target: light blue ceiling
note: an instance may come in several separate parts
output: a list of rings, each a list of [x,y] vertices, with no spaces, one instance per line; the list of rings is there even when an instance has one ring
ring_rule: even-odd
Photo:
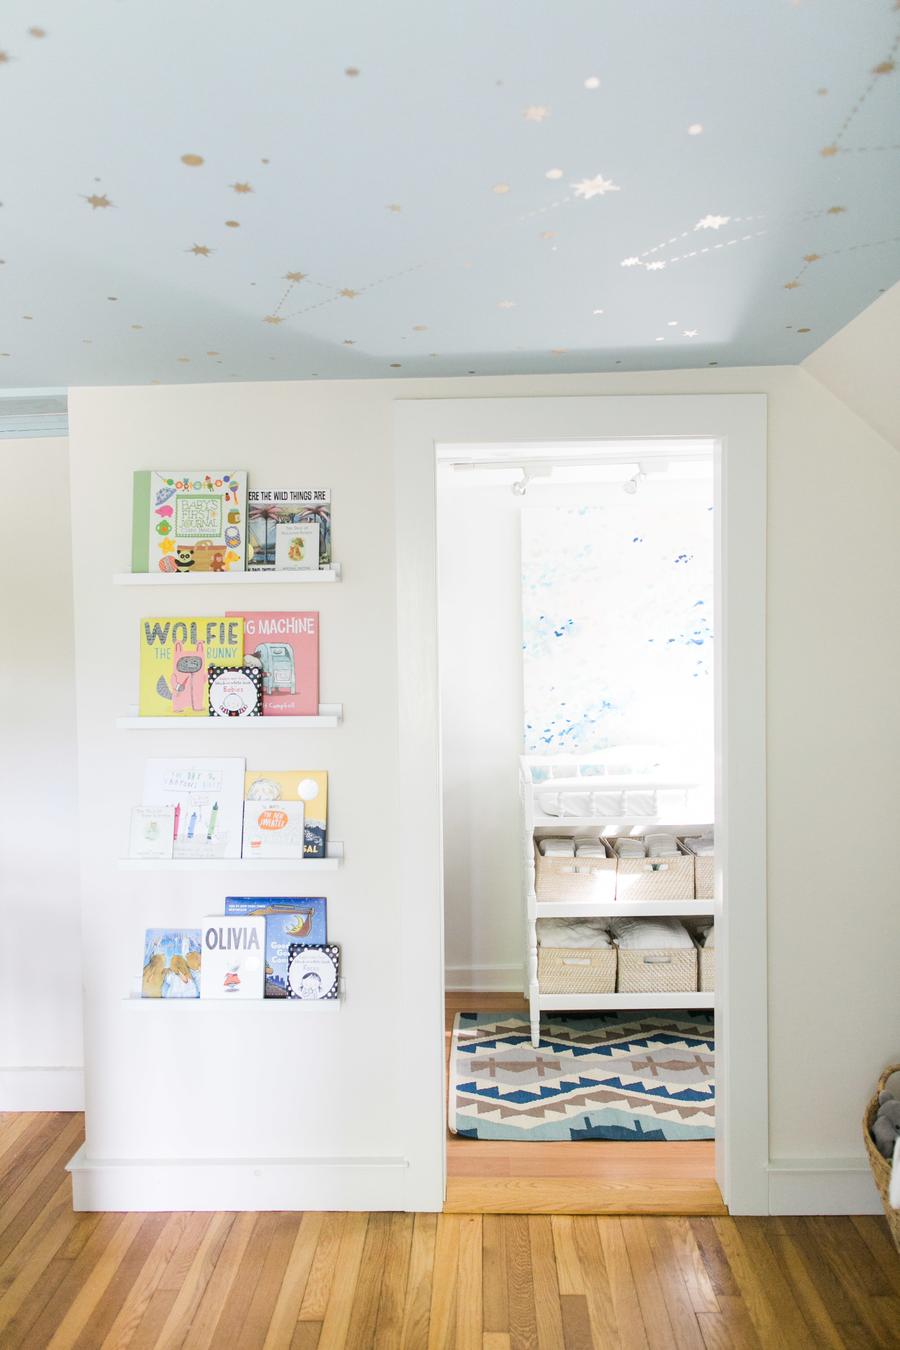
[[[900,278],[900,2],[869,0],[340,0],[313,5],[293,0],[7,0],[0,11],[0,258],[0,380],[4,387],[666,368],[798,362]]]

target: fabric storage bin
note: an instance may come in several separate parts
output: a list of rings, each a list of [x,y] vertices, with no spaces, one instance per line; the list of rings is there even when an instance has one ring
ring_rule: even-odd
[[[693,992],[697,990],[697,952],[695,948],[628,949],[619,947],[617,951],[617,993],[652,993]]]
[[[676,901],[694,898],[694,869],[695,857],[682,851],[678,856],[658,858],[616,858],[616,873],[615,900],[648,901]],[[611,852],[610,841],[605,841]]]
[[[581,857],[543,857],[535,840],[535,889],[537,901],[546,902],[593,902],[614,901],[616,890],[617,861],[606,845],[607,856],[603,858]]]
[[[611,993],[615,991],[617,962],[615,947],[572,948],[538,947],[538,981],[541,992],[551,994],[578,994]]]

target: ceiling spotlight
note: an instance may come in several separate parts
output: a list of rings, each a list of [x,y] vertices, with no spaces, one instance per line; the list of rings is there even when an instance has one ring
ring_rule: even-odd
[[[551,465],[542,463],[522,466],[522,478],[511,485],[513,494],[519,497],[524,497],[532,480],[539,478],[552,479],[553,469]]]
[[[529,480],[526,474],[521,480],[514,482],[511,487],[513,494],[520,497],[525,497]]]
[[[632,477],[624,481],[622,485],[623,492],[633,496],[638,490],[639,483],[646,477],[645,471],[639,469]]]

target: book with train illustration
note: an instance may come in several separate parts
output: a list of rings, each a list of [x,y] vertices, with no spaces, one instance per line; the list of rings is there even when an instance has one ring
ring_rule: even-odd
[[[236,667],[242,664],[244,646],[243,621],[239,616],[173,616],[142,618],[139,629],[139,716],[209,716],[208,665]]]
[[[157,572],[186,575],[205,572],[237,572],[245,570],[247,550],[247,472],[140,470],[133,475],[132,571],[136,573]]]

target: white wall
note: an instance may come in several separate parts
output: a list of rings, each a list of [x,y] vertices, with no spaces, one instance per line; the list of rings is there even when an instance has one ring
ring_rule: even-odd
[[[2,589],[2,627],[5,637],[0,658],[0,855],[2,862],[0,905],[0,1110],[80,1109],[82,1102],[81,951],[78,889],[75,706],[70,540],[68,447],[64,438],[0,441],[6,483],[29,481],[30,501],[14,491],[4,521],[5,578]]]
[[[372,1038],[416,1012],[402,1005],[402,974],[391,967],[396,940],[392,851],[401,828],[402,786],[396,779],[397,685],[395,668],[391,409],[395,398],[549,394],[763,392],[770,396],[768,695],[771,1151],[773,1158],[862,1158],[858,1119],[872,1082],[885,1061],[900,1054],[900,992],[894,837],[900,797],[895,751],[900,733],[898,605],[900,456],[845,406],[796,367],[600,376],[75,390],[70,404],[74,519],[91,505],[104,514],[105,529],[81,536],[74,567],[82,826],[82,869],[87,960],[88,1151],[93,1157],[396,1158],[399,1116],[405,1096],[417,1090],[416,1068]],[[175,873],[165,892],[147,875],[114,871],[146,753],[181,752],[179,733],[116,733],[114,712],[134,699],[136,622],[148,603],[137,588],[114,593],[107,577],[128,558],[130,472],[167,457],[181,461],[246,464],[263,477],[324,482],[334,491],[336,555],[346,564],[346,582],[322,593],[323,698],[345,701],[347,721],[338,732],[299,736],[277,756],[287,768],[302,755],[332,771],[332,835],[347,842],[348,864],[327,886],[332,932],[344,945],[349,992],[346,1008],[312,1022],[281,1024],[269,1011],[239,1024],[200,1014],[177,1035],[155,1012],[124,1007],[120,999],[135,971],[145,924],[199,919],[224,889]],[[275,759],[266,732],[246,733],[252,763]],[[865,844],[844,867],[835,852],[852,829],[865,830]],[[283,605],[284,597],[259,588],[253,603]],[[391,1175],[384,1192],[401,1205],[404,1185]]]
[[[900,331],[900,283],[899,282],[803,361],[803,368],[863,418],[893,445],[900,450],[900,381],[897,370],[897,348]]]

